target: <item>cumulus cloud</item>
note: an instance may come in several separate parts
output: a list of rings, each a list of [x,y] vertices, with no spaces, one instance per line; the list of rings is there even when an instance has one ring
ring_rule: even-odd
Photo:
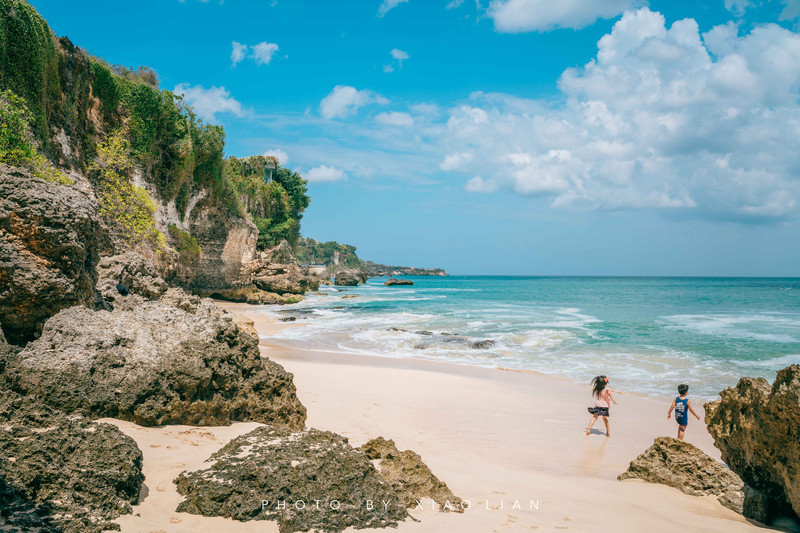
[[[235,66],[244,59],[247,53],[248,47],[247,45],[234,41],[232,43],[232,48],[231,59],[233,66]]]
[[[286,151],[281,149],[276,148],[265,151],[263,155],[268,156],[273,156],[277,157],[280,162],[283,166],[287,165],[289,161],[289,157]]]
[[[235,66],[248,57],[252,58],[256,64],[263,65],[268,65],[272,60],[275,53],[279,50],[279,46],[274,43],[270,43],[265,41],[251,46],[234,41],[232,43],[232,51],[231,56],[232,66]]]
[[[211,88],[206,89],[199,85],[193,86],[183,83],[175,86],[173,92],[178,95],[182,95],[185,100],[194,110],[197,115],[207,121],[215,121],[217,113],[230,113],[236,116],[244,116],[245,114],[241,104],[230,95],[230,92],[223,87],[212,86]]]
[[[375,118],[376,122],[386,125],[397,126],[412,126],[414,123],[414,119],[410,114],[403,112],[385,112],[383,113],[379,113]]]
[[[393,63],[391,64],[384,65],[383,70],[386,74],[394,71],[396,66],[402,69],[404,61],[410,58],[410,55],[406,52],[402,50],[395,48],[390,51],[390,55],[391,55],[393,59]]]
[[[386,13],[397,6],[402,3],[406,3],[410,0],[383,0],[383,1],[379,8],[379,16],[382,17],[386,15]]]
[[[465,186],[465,190],[469,192],[482,193],[490,193],[496,191],[496,183],[492,180],[484,180],[479,176],[475,176],[466,182]]]
[[[369,104],[377,104],[384,105],[390,102],[385,98],[368,90],[358,90],[351,86],[337,85],[321,102],[319,106],[319,111],[322,117],[327,119],[338,118],[344,118],[356,112],[359,108]]]
[[[324,165],[320,165],[320,166],[313,168],[305,174],[305,178],[310,182],[331,182],[346,179],[346,175],[342,170]]]
[[[796,177],[800,168],[800,154],[794,145],[800,131],[798,92],[800,85],[800,35],[772,24],[758,26],[743,36],[733,24],[718,26],[701,36],[696,21],[686,18],[666,27],[663,15],[644,8],[626,13],[599,42],[597,56],[581,68],[567,69],[558,81],[565,103],[557,108],[542,102],[495,94],[478,94],[450,111],[441,143],[446,157],[440,168],[484,177],[468,181],[469,190],[503,187],[521,194],[549,197],[555,207],[590,209],[659,208],[702,216],[748,221],[774,220],[797,214],[800,185]],[[476,154],[470,162],[458,156],[466,152]]]
[[[466,168],[466,164],[472,161],[473,155],[467,151],[463,153],[448,154],[440,164],[440,168],[445,171],[462,170]]]
[[[533,31],[548,31],[559,28],[579,29],[587,26],[599,19],[606,19],[615,17],[627,10],[643,3],[642,0],[561,0],[556,1],[548,0],[492,0],[489,6],[488,15],[493,19],[496,31],[507,33],[515,33]]]

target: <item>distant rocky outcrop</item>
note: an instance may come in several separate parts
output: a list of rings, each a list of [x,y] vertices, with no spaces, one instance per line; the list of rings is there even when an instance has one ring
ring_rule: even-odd
[[[404,279],[391,278],[385,282],[383,286],[404,286],[415,285],[412,281]]]
[[[393,266],[375,263],[371,261],[363,261],[360,268],[371,277],[387,276],[448,276],[444,269],[434,268],[423,268],[413,267]]]
[[[374,461],[382,477],[388,481],[407,507],[412,507],[424,498],[430,498],[439,505],[439,510],[443,512],[453,511],[460,513],[464,510],[461,503],[461,499],[455,496],[445,483],[438,479],[424,463],[419,455],[410,450],[400,452],[393,441],[378,437],[365,443],[362,447],[368,458]]]
[[[648,482],[663,484],[677,489],[686,494],[697,496],[715,496],[721,505],[759,521],[766,522],[770,519],[770,511],[767,497],[762,493],[747,486],[740,477],[690,443],[669,437],[657,437],[653,445],[631,462],[627,471],[620,475],[618,479],[641,479]]]
[[[210,302],[173,287],[158,300],[149,301],[136,294],[116,298],[113,311],[95,311],[78,306],[61,311],[46,323],[40,338],[29,344],[7,363],[6,378],[17,392],[36,395],[49,405],[67,412],[82,411],[92,416],[108,416],[132,421],[141,425],[181,424],[202,425],[223,425],[235,420],[256,421],[302,429],[305,421],[305,409],[297,398],[291,375],[275,362],[261,358],[255,337],[239,329],[230,315]]]
[[[800,516],[800,365],[792,365],[779,371],[772,386],[763,378],[741,378],[736,386],[720,392],[720,399],[705,404],[705,421],[724,462],[749,485],[763,492],[778,502],[783,509]]]
[[[345,438],[330,432],[313,429],[297,432],[269,427],[261,427],[230,442],[208,460],[214,464],[203,470],[182,473],[175,481],[179,493],[187,499],[178,506],[178,511],[209,516],[222,516],[244,521],[255,520],[270,520],[278,522],[281,533],[313,530],[336,532],[352,527],[357,529],[395,526],[407,517],[406,506],[390,484],[382,478],[364,452],[351,446]]]
[[[343,270],[335,274],[334,283],[335,285],[344,286],[357,286],[358,284],[366,282],[367,276],[362,272],[354,270]]]
[[[73,188],[33,177],[28,171],[0,164],[0,322],[9,343],[24,344],[38,335],[45,320],[62,309],[76,305],[91,305],[96,278],[95,267],[98,261],[102,237],[96,206],[89,196]]]
[[[95,533],[120,527],[110,521],[121,515],[132,513],[131,505],[137,502],[144,477],[142,473],[142,454],[134,441],[112,425],[93,422],[79,415],[68,415],[47,407],[31,396],[20,396],[4,389],[0,395],[0,528],[4,531],[37,531],[41,533]]]

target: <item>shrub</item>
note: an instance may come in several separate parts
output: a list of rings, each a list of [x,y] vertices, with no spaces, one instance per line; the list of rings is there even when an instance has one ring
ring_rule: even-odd
[[[182,265],[191,266],[199,260],[201,255],[201,249],[197,239],[193,236],[174,225],[170,224],[168,227],[169,236],[172,241],[174,247],[179,255],[178,260]]]

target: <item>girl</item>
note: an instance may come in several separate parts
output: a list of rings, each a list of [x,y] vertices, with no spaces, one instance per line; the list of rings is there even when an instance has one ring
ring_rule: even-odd
[[[590,431],[593,425],[599,416],[602,416],[605,424],[607,437],[610,437],[610,432],[608,419],[610,403],[611,402],[618,406],[612,395],[611,390],[607,388],[609,378],[603,375],[594,378],[592,382],[592,392],[596,399],[595,406],[587,409],[593,416],[586,430],[586,435],[590,435]]]

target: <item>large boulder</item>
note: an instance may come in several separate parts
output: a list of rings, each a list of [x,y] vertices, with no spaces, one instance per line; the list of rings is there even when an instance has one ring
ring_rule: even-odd
[[[175,481],[179,493],[187,499],[178,506],[178,511],[209,516],[222,516],[244,521],[255,520],[272,520],[278,522],[281,533],[314,530],[333,532],[352,527],[357,529],[395,526],[407,517],[406,507],[389,483],[382,478],[363,451],[352,447],[344,437],[315,429],[299,432],[269,427],[261,427],[230,442],[208,460],[214,464],[203,470],[182,473]]]
[[[142,473],[142,454],[134,441],[112,425],[93,422],[79,415],[67,415],[44,405],[30,396],[24,397],[3,389],[0,395],[0,524],[3,531],[39,531],[43,533],[93,533],[120,527],[109,520],[132,512],[131,506],[137,502],[144,477]]]
[[[48,404],[68,412],[80,410],[97,417],[108,416],[132,421],[141,425],[181,424],[200,425],[223,425],[235,420],[255,421],[296,428],[304,428],[306,411],[296,396],[292,376],[276,363],[260,356],[256,338],[238,328],[231,316],[208,300],[189,295],[180,289],[170,289],[158,301],[148,301],[136,295],[117,298],[112,312],[75,307],[62,311],[47,321],[40,338],[29,344],[7,364],[6,376],[14,389],[23,394],[35,394]]]
[[[412,281],[404,279],[390,278],[384,284],[384,286],[410,286],[415,284]]]
[[[800,365],[792,365],[778,372],[777,376],[771,387],[764,378],[742,378],[735,387],[730,387],[720,393],[720,399],[705,404],[705,421],[724,462],[748,484],[781,503],[787,509],[800,516]]]
[[[454,495],[447,485],[435,476],[418,454],[410,450],[400,452],[393,441],[378,437],[365,443],[362,447],[368,458],[374,462],[382,477],[388,481],[407,507],[412,507],[424,498],[430,498],[439,505],[439,510],[443,512],[454,511],[459,513],[463,512],[462,500]]]
[[[279,305],[297,303],[304,299],[303,295],[289,293],[282,295],[275,293],[264,291],[255,287],[246,287],[242,288],[238,288],[208,291],[194,291],[197,293],[211,298],[254,305],[281,304]]]
[[[648,482],[663,484],[677,489],[687,494],[697,496],[715,496],[722,505],[748,517],[764,522],[768,521],[768,505],[763,494],[746,486],[736,474],[690,443],[670,437],[657,437],[653,445],[631,462],[627,471],[620,475],[618,479],[640,479]]]
[[[358,271],[350,270],[344,270],[339,272],[335,274],[334,283],[335,285],[344,286],[355,286],[365,281],[362,275]]]
[[[26,170],[0,165],[0,322],[8,342],[19,345],[34,339],[40,331],[44,321],[62,309],[77,305],[88,305],[92,303],[96,278],[95,267],[99,259],[98,252],[104,238],[94,202],[85,194],[74,188],[35,178]]]
[[[289,244],[285,240],[272,249],[261,253],[258,258],[251,265],[251,279],[256,288],[267,293],[275,293],[279,295],[292,294],[302,294],[308,291],[318,290],[320,279],[316,276],[310,275],[307,268],[300,265]]]

